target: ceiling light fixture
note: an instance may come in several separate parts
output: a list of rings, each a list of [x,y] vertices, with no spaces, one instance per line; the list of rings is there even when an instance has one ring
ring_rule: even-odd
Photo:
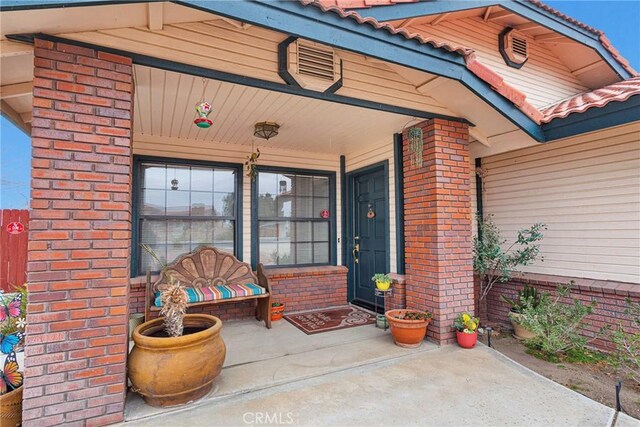
[[[260,138],[268,140],[273,137],[278,136],[278,131],[280,126],[274,122],[260,122],[255,124],[254,136]]]

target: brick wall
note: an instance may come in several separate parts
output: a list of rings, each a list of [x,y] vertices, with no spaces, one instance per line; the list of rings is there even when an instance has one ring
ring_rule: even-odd
[[[297,311],[343,305],[347,303],[347,268],[342,266],[324,266],[322,267],[288,268],[267,269],[267,274],[271,282],[274,301],[285,303],[287,312]],[[211,314],[225,320],[234,320],[254,317],[256,301],[245,301],[237,303],[227,303],[189,308],[188,313],[204,313]],[[131,296],[130,313],[144,313],[145,284],[146,277],[137,277],[131,280]],[[152,280],[156,280],[155,275]]]
[[[402,309],[406,308],[406,281],[404,275],[396,274],[391,274],[392,282],[392,291],[391,295],[385,298],[385,311],[397,309]]]
[[[613,348],[613,344],[608,340],[607,336],[599,333],[600,329],[606,325],[615,325],[622,324],[625,329],[632,330],[631,320],[623,315],[626,304],[626,299],[630,298],[636,302],[640,302],[640,285],[635,284],[587,279],[572,279],[576,281],[572,289],[572,297],[587,303],[594,299],[597,304],[594,313],[586,318],[583,335],[593,340],[590,344],[605,351]],[[497,283],[487,297],[489,321],[510,325],[508,317],[510,307],[500,299],[500,295],[505,295],[515,300],[518,290],[522,289],[526,283],[535,287],[540,291],[555,294],[556,284],[561,283],[567,284],[572,278],[558,276],[527,273],[506,283]]]
[[[88,49],[40,40],[35,40],[32,139],[31,221],[29,229],[27,334],[26,339],[23,420],[25,426],[43,426],[67,423],[103,425],[122,421],[126,387],[127,325],[127,307],[131,228],[130,200],[132,79],[130,59]]]
[[[456,315],[463,311],[473,311],[474,294],[472,264],[472,244],[468,138],[468,125],[440,119],[431,119],[416,125],[423,130],[424,147],[422,168],[412,163],[406,131],[404,135],[403,149],[405,220],[406,304],[408,308],[427,309],[433,313],[433,321],[428,329],[428,336],[440,344],[453,343],[455,336],[452,324]]]

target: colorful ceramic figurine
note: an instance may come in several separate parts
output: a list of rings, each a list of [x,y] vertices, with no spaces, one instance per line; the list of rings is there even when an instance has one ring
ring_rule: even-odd
[[[194,121],[194,124],[201,128],[208,128],[214,123],[206,117],[212,112],[212,107],[210,103],[206,102],[202,102],[197,104],[195,108],[198,116]]]

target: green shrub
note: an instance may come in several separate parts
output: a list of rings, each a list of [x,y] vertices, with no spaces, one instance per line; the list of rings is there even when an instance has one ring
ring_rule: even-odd
[[[556,290],[556,295],[552,296],[548,293],[542,293],[539,303],[536,308],[530,303],[523,308],[523,318],[521,324],[537,336],[526,342],[528,346],[545,354],[556,356],[584,346],[590,341],[580,334],[584,318],[593,312],[596,302],[592,301],[587,305],[576,299],[568,304],[560,301],[564,298],[570,297],[572,282],[567,285],[559,284]]]
[[[525,266],[530,264],[538,258],[540,251],[539,243],[543,238],[543,232],[546,228],[545,224],[537,223],[526,229],[519,230],[516,239],[510,246],[506,247],[506,240],[502,239],[500,231],[493,222],[491,214],[485,218],[478,217],[478,236],[473,239],[473,265],[480,278],[480,290],[479,301],[483,301],[495,283],[508,281],[519,266]]]
[[[640,331],[640,303],[634,303],[629,299],[627,299],[627,307],[625,310],[625,316],[631,320],[632,326],[636,329],[635,333],[628,331],[620,324],[611,332],[610,337],[616,348],[611,354],[608,361],[616,370],[640,385]]]
[[[504,295],[501,295],[501,300],[505,302],[511,306],[511,311],[518,313],[522,313],[526,306],[532,305],[534,309],[539,305],[540,299],[540,295],[537,288],[530,286],[525,284],[524,288],[517,293],[517,298],[513,300]]]

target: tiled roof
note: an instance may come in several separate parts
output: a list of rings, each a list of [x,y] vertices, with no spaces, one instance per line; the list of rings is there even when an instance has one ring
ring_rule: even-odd
[[[371,7],[378,6],[386,6],[395,4],[400,3],[407,3],[416,2],[419,0],[317,0],[321,3],[326,6],[336,6],[344,9],[359,8]]]
[[[541,122],[547,123],[557,118],[562,118],[567,116],[572,113],[581,113],[591,108],[601,108],[611,102],[619,102],[624,101],[634,95],[640,95],[640,76],[629,79],[606,86],[592,91],[579,94],[568,99],[542,109],[542,113],[544,117]]]

